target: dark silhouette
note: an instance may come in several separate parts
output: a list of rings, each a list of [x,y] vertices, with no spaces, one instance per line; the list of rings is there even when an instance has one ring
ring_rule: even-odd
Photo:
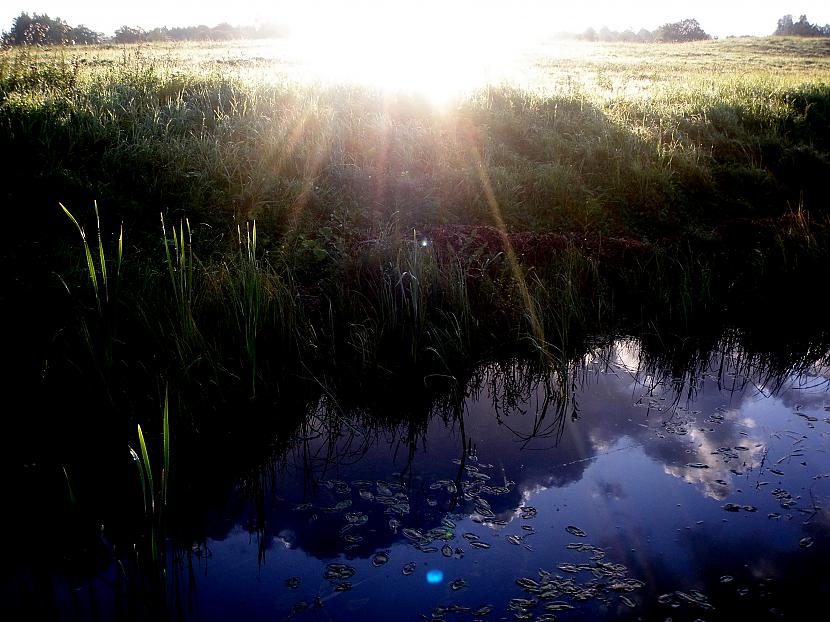
[[[650,43],[655,42],[683,42],[712,39],[712,37],[703,30],[695,19],[687,19],[682,21],[663,25],[653,31],[642,28],[636,32],[630,29],[621,32],[612,30],[603,26],[598,32],[592,28],[589,28],[577,38],[589,41]]]
[[[124,25],[117,29],[112,38],[106,38],[102,33],[96,32],[84,25],[73,27],[60,18],[52,18],[45,14],[29,14],[24,12],[15,18],[9,31],[3,32],[0,41],[5,46],[30,45],[53,45],[98,44],[109,40],[118,43],[133,43],[167,41],[224,41],[234,39],[255,39],[287,37],[290,33],[288,26],[273,23],[256,26],[233,26],[227,23],[222,23],[214,27],[203,25],[183,27],[158,27],[148,31],[140,27]]]
[[[678,22],[665,24],[659,27],[655,32],[655,40],[663,42],[685,42],[711,39],[711,36],[704,31],[696,19],[686,19]]]
[[[812,24],[808,21],[806,15],[801,15],[797,22],[793,22],[793,16],[788,14],[778,20],[777,27],[773,34],[779,36],[823,37],[830,37],[830,23],[824,26],[820,26]]]
[[[73,27],[59,18],[52,18],[45,14],[36,14],[30,15],[24,12],[13,20],[11,30],[2,34],[2,44],[7,45],[56,45],[79,44],[93,44],[102,42],[103,35],[83,25]]]

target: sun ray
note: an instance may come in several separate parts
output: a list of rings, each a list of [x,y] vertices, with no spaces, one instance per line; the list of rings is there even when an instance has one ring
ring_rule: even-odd
[[[482,157],[475,145],[470,143],[469,147],[472,164],[477,171],[480,183],[494,224],[500,233],[502,240],[502,245],[509,268],[517,284],[522,301],[527,317],[532,337],[540,351],[546,359],[553,360],[553,355],[549,350],[549,345],[545,339],[544,327],[541,321],[535,304],[530,294],[524,272],[518,260],[509,237],[500,206],[493,190],[491,181]]]

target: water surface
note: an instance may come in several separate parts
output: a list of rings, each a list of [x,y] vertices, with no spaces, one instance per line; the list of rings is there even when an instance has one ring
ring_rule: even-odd
[[[525,384],[518,370],[489,368],[459,414],[434,415],[421,435],[406,427],[373,427],[321,411],[279,462],[256,504],[242,488],[232,495],[199,552],[195,605],[187,616],[196,619],[337,619],[388,620],[392,616],[461,619],[539,619],[552,612],[564,619],[631,618],[716,619],[738,610],[769,618],[791,614],[826,590],[830,579],[823,567],[828,544],[826,503],[830,465],[826,451],[830,422],[830,403],[821,371],[768,387],[719,363],[690,382],[655,378],[638,370],[636,345],[622,342],[588,362],[578,379],[578,390],[563,403],[557,383]]]
[[[805,373],[771,377],[729,353],[678,379],[644,368],[635,341],[620,341],[589,356],[564,379],[532,377],[517,363],[484,367],[467,389],[463,404],[436,406],[424,421],[399,421],[394,413],[413,396],[402,395],[383,412],[348,414],[330,401],[322,401],[289,442],[267,465],[223,496],[205,518],[204,536],[171,558],[169,598],[174,617],[195,620],[558,620],[642,619],[659,620],[796,619],[828,593],[830,458],[827,453],[830,416],[827,369],[815,365]],[[112,605],[113,567],[97,580],[74,588],[68,610],[88,618]],[[88,596],[97,598],[96,610],[85,605]]]

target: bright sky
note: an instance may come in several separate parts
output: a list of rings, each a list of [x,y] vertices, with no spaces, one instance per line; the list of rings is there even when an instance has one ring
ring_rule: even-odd
[[[306,29],[325,21],[328,28],[344,24],[345,12],[358,15],[376,12],[378,8],[386,14],[389,23],[400,24],[404,29],[413,24],[424,25],[424,16],[434,15],[438,22],[448,6],[456,8],[452,12],[456,19],[475,10],[479,15],[478,25],[484,21],[504,27],[533,33],[546,30],[552,33],[563,31],[580,32],[590,26],[598,29],[603,26],[616,30],[647,28],[651,30],[662,24],[688,18],[696,18],[705,31],[716,36],[751,34],[766,35],[772,33],[780,16],[791,14],[796,18],[805,13],[810,22],[822,25],[830,22],[830,2],[826,0],[651,0],[640,2],[621,2],[617,0],[442,0],[236,0],[232,2],[210,3],[200,0],[143,0],[133,3],[120,3],[109,0],[3,0],[0,10],[0,30],[8,30],[14,18],[22,12],[43,13],[63,19],[72,25],[82,24],[110,36],[121,25],[139,26],[147,29],[159,26],[215,25],[223,21],[236,25],[254,24],[269,21],[299,23]],[[420,15],[419,19],[409,20],[406,11]]]

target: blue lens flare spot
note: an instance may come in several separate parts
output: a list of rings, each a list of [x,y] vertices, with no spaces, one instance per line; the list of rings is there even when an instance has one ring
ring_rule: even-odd
[[[428,571],[426,575],[427,582],[430,584],[437,584],[443,582],[443,572],[440,570],[434,569]]]

